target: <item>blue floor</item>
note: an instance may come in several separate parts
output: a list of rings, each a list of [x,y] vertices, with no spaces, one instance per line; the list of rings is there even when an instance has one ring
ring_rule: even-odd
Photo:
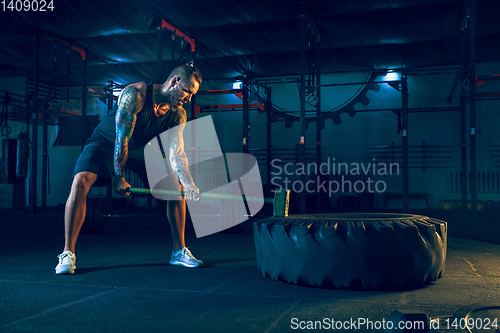
[[[460,236],[469,227],[456,217],[449,221],[450,235],[445,276],[436,282],[415,289],[393,291],[369,290],[328,289],[291,284],[262,277],[257,271],[251,224],[246,223],[243,234],[218,234],[197,239],[190,227],[187,232],[187,243],[194,255],[205,262],[205,267],[196,270],[168,265],[171,248],[170,228],[164,217],[126,218],[111,220],[107,233],[99,236],[81,235],[77,245],[77,270],[74,276],[59,276],[54,274],[54,268],[63,246],[63,225],[62,210],[54,209],[34,217],[17,211],[8,211],[0,220],[0,332],[277,332],[296,332],[299,325],[306,327],[308,321],[357,321],[359,317],[374,322],[387,321],[395,309],[415,309],[425,312],[429,317],[451,316],[461,308],[477,303],[500,303],[500,245],[452,236],[454,228]],[[382,332],[382,329],[357,327],[353,331]],[[488,315],[495,316],[500,313],[491,310]]]

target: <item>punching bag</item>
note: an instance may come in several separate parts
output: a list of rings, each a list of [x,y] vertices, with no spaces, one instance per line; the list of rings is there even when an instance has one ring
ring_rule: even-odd
[[[16,177],[21,178],[27,178],[28,174],[28,170],[29,148],[29,138],[27,132],[18,132],[17,143],[17,149],[16,172]]]

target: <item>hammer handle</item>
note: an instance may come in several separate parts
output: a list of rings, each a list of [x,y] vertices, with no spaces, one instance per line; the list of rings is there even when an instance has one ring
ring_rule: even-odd
[[[209,198],[229,200],[239,200],[243,199],[247,201],[262,202],[274,204],[274,198],[269,198],[249,197],[242,195],[241,196],[224,194],[208,193],[201,193],[198,197],[204,197]],[[184,191],[164,190],[160,190],[152,189],[154,190],[139,188],[128,188],[129,193],[144,194],[169,195],[184,196],[185,192]]]

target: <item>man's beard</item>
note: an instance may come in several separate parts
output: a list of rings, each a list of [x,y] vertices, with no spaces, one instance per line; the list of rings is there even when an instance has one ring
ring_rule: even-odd
[[[170,91],[167,96],[169,105],[173,106],[171,107],[176,107],[181,106],[180,100],[180,96],[181,94],[176,91],[178,90],[174,90],[174,89]]]

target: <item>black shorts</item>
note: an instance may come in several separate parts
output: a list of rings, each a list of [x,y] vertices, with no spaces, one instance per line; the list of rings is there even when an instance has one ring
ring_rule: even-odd
[[[85,146],[74,168],[73,176],[81,172],[92,172],[98,176],[93,186],[106,186],[110,184],[114,170],[113,162],[114,154],[114,145],[108,142],[100,141],[90,141]],[[126,164],[126,168],[136,173],[147,188],[149,186],[146,171],[143,152],[143,148],[129,152],[129,157]]]
[[[73,176],[81,172],[92,172],[98,176],[93,186],[106,186],[110,184],[114,173],[114,168],[113,164],[114,158],[114,145],[108,142],[94,140],[87,142],[74,168]],[[136,173],[143,183],[146,188],[150,188],[147,175],[144,157],[144,146],[140,149],[129,151],[126,168]],[[167,165],[167,170],[166,175],[159,183],[155,185],[155,189],[172,190],[178,191],[183,189],[181,184],[177,177]],[[169,195],[160,199],[165,200],[180,200],[182,197],[173,196]]]

